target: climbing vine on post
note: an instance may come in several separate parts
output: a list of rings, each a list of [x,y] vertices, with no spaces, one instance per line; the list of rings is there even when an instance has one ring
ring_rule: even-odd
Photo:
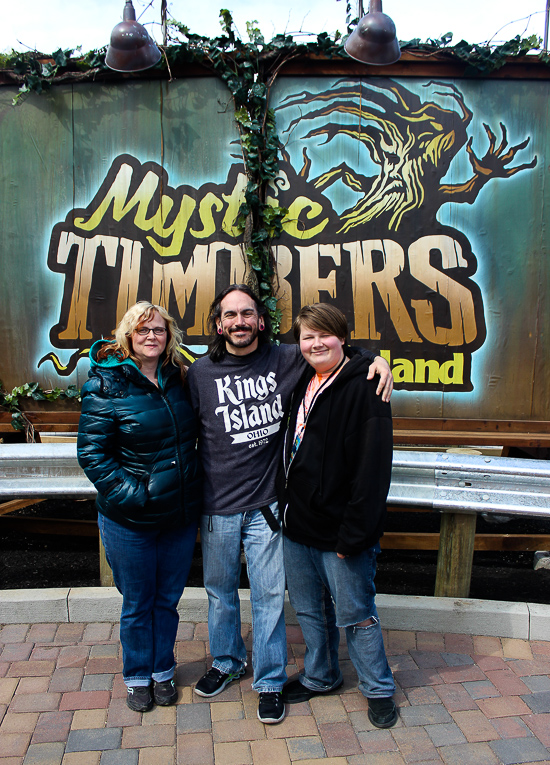
[[[232,15],[226,10],[221,10],[220,17],[224,35],[214,39],[192,35],[185,26],[174,22],[172,26],[186,41],[171,51],[169,61],[177,62],[190,59],[209,66],[220,76],[229,90],[233,99],[235,119],[239,133],[243,164],[247,182],[236,223],[243,237],[243,246],[249,268],[248,279],[251,287],[265,304],[269,312],[274,334],[278,333],[282,312],[277,308],[276,287],[276,270],[271,243],[282,232],[282,222],[288,211],[283,207],[268,203],[267,190],[278,174],[278,155],[279,143],[273,110],[269,107],[269,93],[278,72],[284,62],[298,54],[292,39],[280,36],[267,44],[254,22],[247,23],[249,42],[245,43],[234,34]]]

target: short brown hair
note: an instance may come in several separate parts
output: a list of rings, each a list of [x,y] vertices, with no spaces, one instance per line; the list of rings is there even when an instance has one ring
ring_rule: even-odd
[[[348,333],[348,324],[345,315],[336,307],[328,303],[317,303],[302,307],[293,324],[293,333],[296,341],[299,342],[302,328],[306,327],[313,330],[324,331],[346,342]]]

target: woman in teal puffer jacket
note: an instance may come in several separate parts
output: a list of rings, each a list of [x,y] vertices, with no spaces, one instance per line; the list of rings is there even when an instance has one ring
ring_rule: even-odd
[[[184,589],[192,559],[202,498],[201,477],[196,454],[197,425],[185,382],[186,371],[179,348],[181,335],[173,319],[162,307],[141,301],[127,311],[116,330],[114,341],[98,341],[92,346],[89,379],[82,388],[82,408],[78,438],[78,461],[97,490],[98,525],[116,586],[123,595],[120,629],[128,707],[137,711],[148,711],[155,702],[162,705],[174,704],[177,696],[174,680],[174,645],[178,623],[177,605]]]

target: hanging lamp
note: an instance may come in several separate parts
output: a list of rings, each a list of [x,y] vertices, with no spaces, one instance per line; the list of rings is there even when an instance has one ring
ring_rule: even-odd
[[[363,63],[377,65],[389,65],[399,60],[401,54],[397,38],[395,25],[391,18],[382,12],[382,0],[369,0],[369,11],[359,22],[345,43],[344,48],[349,56]]]
[[[105,60],[106,65],[113,70],[123,72],[135,72],[144,70],[155,65],[161,59],[161,52],[149,35],[145,27],[136,21],[136,14],[131,0],[126,0],[123,12],[123,21],[119,23],[113,28]]]

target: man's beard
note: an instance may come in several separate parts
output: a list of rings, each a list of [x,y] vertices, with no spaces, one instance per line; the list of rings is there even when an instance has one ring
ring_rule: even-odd
[[[258,336],[259,333],[257,325],[256,327],[232,327],[233,332],[244,329],[250,333],[246,337],[235,339],[232,335],[234,334],[227,330],[223,330],[223,336],[228,345],[238,348],[245,348],[250,346]]]

